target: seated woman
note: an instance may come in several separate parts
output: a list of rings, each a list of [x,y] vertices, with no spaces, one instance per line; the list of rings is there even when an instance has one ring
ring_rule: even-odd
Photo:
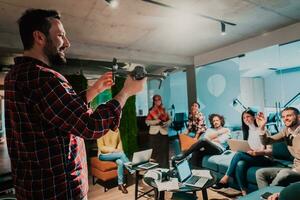
[[[118,175],[118,189],[122,191],[124,194],[128,193],[127,189],[123,183],[124,171],[124,163],[129,162],[129,161],[124,152],[123,151],[119,130],[117,128],[116,132],[111,130],[103,136],[101,138],[97,139],[98,152],[98,156],[100,160],[107,161],[115,161],[118,167],[117,171]]]
[[[249,145],[252,150],[248,151],[247,153],[238,151],[234,156],[225,174],[221,179],[218,184],[214,185],[213,188],[218,189],[223,187],[227,187],[227,184],[229,180],[229,177],[233,177],[236,167],[239,161],[246,161],[248,166],[267,166],[272,164],[270,157],[272,153],[271,146],[264,146],[261,142],[259,136],[260,132],[255,120],[255,112],[247,108],[242,114],[241,121],[242,119],[242,128],[244,139],[248,141]],[[236,179],[242,193],[242,195],[246,195],[245,176],[244,174],[240,174],[235,176]]]

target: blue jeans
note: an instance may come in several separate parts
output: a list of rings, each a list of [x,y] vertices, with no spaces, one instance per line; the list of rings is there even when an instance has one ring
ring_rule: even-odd
[[[115,161],[118,167],[117,171],[118,175],[118,184],[123,184],[124,180],[124,163],[129,162],[129,161],[124,152],[116,152],[118,153],[101,154],[99,155],[99,159],[105,161]]]
[[[234,156],[226,172],[226,175],[232,177],[235,171],[239,161],[243,161],[246,162],[247,166],[247,168],[251,166],[270,166],[272,163],[272,161],[264,156],[255,156],[255,157],[243,152],[239,152],[238,150]],[[245,187],[246,184],[245,171],[244,171],[240,173],[242,174],[236,174],[235,177],[239,186],[241,190],[245,190],[246,186]]]

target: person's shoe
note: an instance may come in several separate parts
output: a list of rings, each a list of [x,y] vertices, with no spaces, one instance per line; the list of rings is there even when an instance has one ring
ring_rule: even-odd
[[[119,184],[121,185],[118,185],[118,189],[122,191],[121,192],[124,194],[127,194],[128,192],[126,188],[123,184]]]
[[[228,186],[228,184],[219,182],[215,184],[211,187],[214,189],[216,189],[227,188]]]

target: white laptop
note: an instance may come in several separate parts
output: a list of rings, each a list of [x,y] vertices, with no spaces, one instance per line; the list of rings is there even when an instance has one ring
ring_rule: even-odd
[[[246,152],[252,150],[249,145],[247,141],[246,140],[230,139],[227,141],[229,146],[232,151],[239,151]]]
[[[143,151],[135,152],[133,155],[132,162],[130,163],[129,164],[130,167],[138,167],[144,169],[148,169],[152,168],[159,165],[157,164],[159,163],[150,162],[150,160],[152,153],[153,150],[152,149],[148,149]]]
[[[193,175],[188,162],[186,159],[183,159],[183,160],[176,164],[176,167],[178,174],[179,181],[185,185],[195,187],[202,188],[206,183],[206,182],[210,179],[206,177],[202,177],[194,175]]]

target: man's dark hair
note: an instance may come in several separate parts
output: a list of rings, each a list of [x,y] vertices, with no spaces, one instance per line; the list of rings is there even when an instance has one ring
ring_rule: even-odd
[[[281,113],[288,110],[292,110],[297,117],[299,114],[300,114],[298,109],[294,107],[288,107],[284,108],[281,112]]]
[[[213,122],[213,118],[216,117],[218,117],[219,118],[221,122],[221,124],[222,128],[225,124],[225,120],[224,116],[217,114],[213,114],[209,115],[209,121],[211,125],[211,128],[214,128]]]
[[[39,31],[43,33],[47,37],[48,37],[51,26],[49,19],[53,18],[60,19],[60,15],[57,11],[53,10],[32,9],[27,9],[19,19],[18,22],[19,26],[19,30],[21,38],[23,44],[24,50],[28,50],[32,48],[34,43],[33,32],[35,31]]]

